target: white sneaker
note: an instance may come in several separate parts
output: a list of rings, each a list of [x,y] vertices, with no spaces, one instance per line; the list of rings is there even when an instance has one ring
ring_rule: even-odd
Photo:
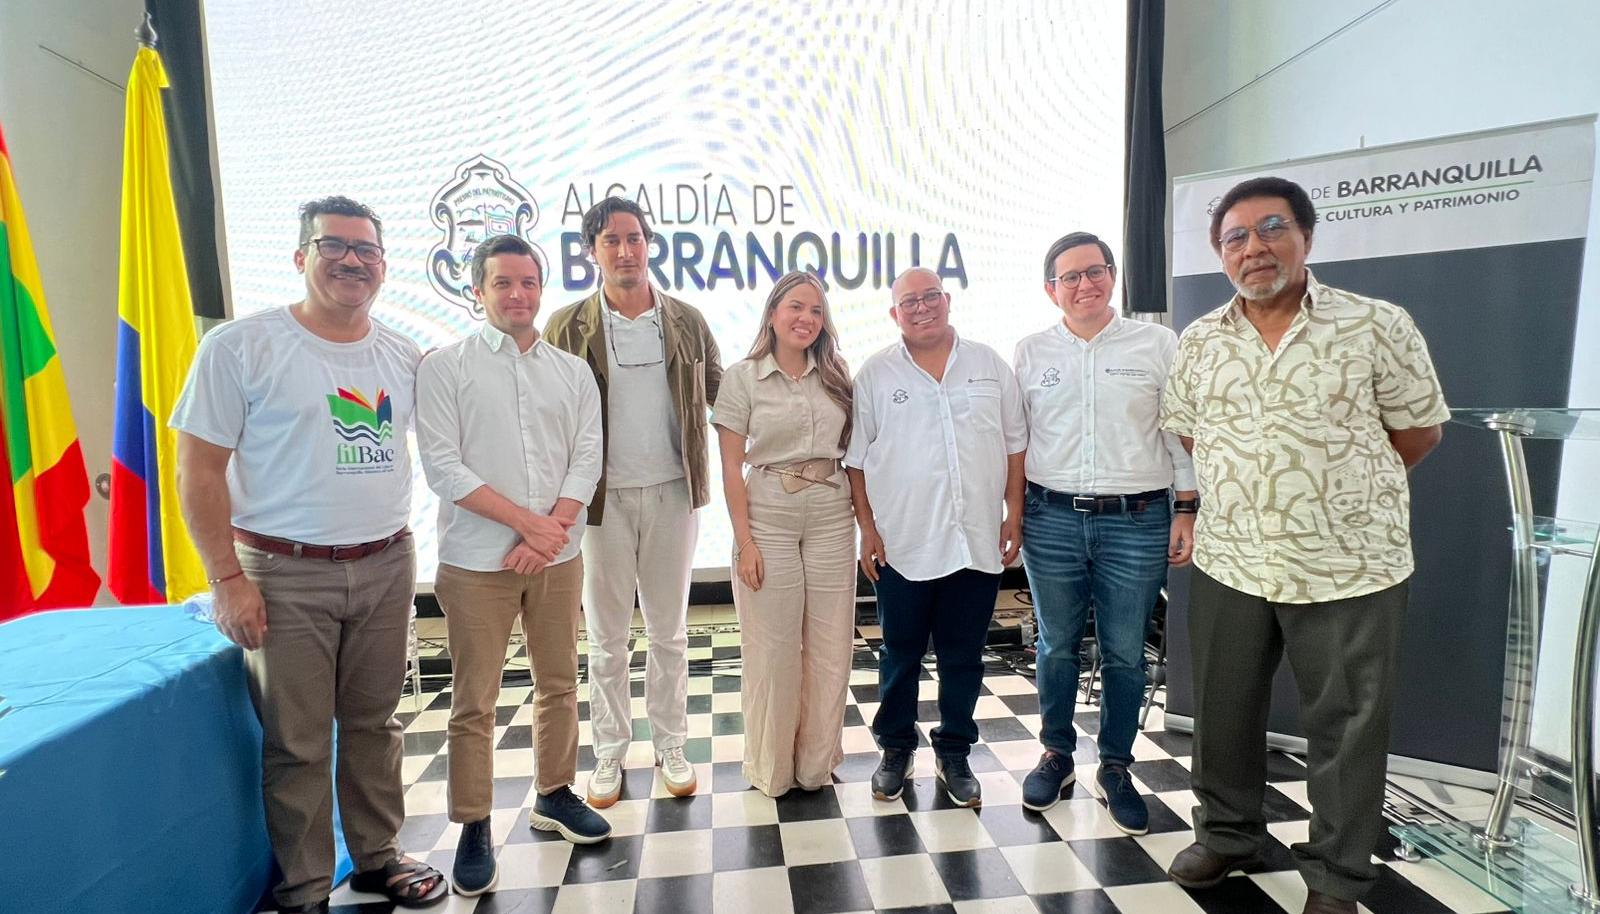
[[[587,790],[587,801],[592,808],[601,809],[612,806],[619,799],[622,786],[622,767],[620,759],[608,758],[599,758],[589,780]]]
[[[686,759],[681,746],[658,752],[657,759],[663,780],[669,793],[676,797],[686,797],[695,793],[697,786],[697,778],[694,768]]]

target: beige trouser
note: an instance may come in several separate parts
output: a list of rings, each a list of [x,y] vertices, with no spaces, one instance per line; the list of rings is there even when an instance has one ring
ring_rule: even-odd
[[[448,728],[449,776],[449,818],[458,823],[474,822],[490,815],[493,797],[495,712],[513,622],[521,619],[534,680],[535,775],[538,793],[546,794],[574,783],[578,743],[577,680],[577,637],[583,574],[582,556],[522,576],[513,571],[477,572],[441,563],[436,574],[435,593],[446,616],[448,641],[453,673],[451,713]]]
[[[646,632],[645,707],[655,751],[683,747],[687,738],[687,600],[699,519],[684,478],[650,486],[607,489],[603,524],[585,529],[581,549],[588,571],[583,599],[588,641],[588,670],[594,753],[600,759],[625,759],[633,734],[631,694],[632,622],[636,592]]]
[[[792,494],[785,492],[779,475],[754,469],[746,476],[751,533],[765,563],[761,590],[752,592],[735,574],[733,591],[742,634],[743,674],[742,698],[745,748],[744,777],[768,796],[778,796],[797,784],[808,789],[826,785],[843,756],[841,737],[854,636],[855,532],[848,490],[841,471],[832,478],[839,488],[816,484]]]
[[[337,793],[344,836],[357,873],[378,868],[398,855],[397,833],[403,821],[402,728],[394,716],[403,684],[415,575],[414,541],[407,537],[375,555],[349,562],[282,556],[237,543],[235,549],[245,573],[258,586],[266,603],[267,631],[262,648],[245,652],[251,695],[263,727],[263,790],[268,834],[284,878],[273,891],[280,906],[316,903],[331,894],[334,860],[332,824],[333,732],[337,721]]]

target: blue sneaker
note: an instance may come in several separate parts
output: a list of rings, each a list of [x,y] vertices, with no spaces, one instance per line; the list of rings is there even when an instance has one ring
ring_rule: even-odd
[[[1138,792],[1126,767],[1121,765],[1102,764],[1097,773],[1095,784],[1095,793],[1106,802],[1107,808],[1114,825],[1128,835],[1143,835],[1147,833],[1149,813],[1142,796]]]
[[[459,839],[451,875],[451,881],[457,894],[466,897],[476,896],[493,890],[497,881],[497,865],[493,852],[489,816],[479,820],[464,824]]]
[[[539,796],[530,814],[530,827],[544,831],[556,831],[566,840],[575,844],[593,844],[604,840],[610,836],[611,827],[605,819],[586,805],[567,786]]]
[[[967,756],[936,756],[935,763],[936,780],[944,786],[949,800],[957,806],[972,808],[981,806],[981,784],[972,772]]]
[[[1065,790],[1069,789],[1076,779],[1073,757],[1052,751],[1046,751],[1035,768],[1027,775],[1022,786],[1024,808],[1037,812],[1043,812],[1057,804]]]

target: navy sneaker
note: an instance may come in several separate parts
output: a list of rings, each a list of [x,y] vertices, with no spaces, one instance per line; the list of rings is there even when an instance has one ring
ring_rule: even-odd
[[[493,852],[489,816],[463,825],[451,874],[451,880],[456,893],[468,897],[476,896],[493,890],[497,881],[497,865]]]
[[[1035,768],[1027,775],[1022,786],[1024,808],[1038,812],[1050,809],[1060,800],[1063,792],[1071,787],[1076,779],[1073,757],[1052,751],[1046,751]]]
[[[1121,765],[1102,764],[1098,770],[1095,782],[1095,793],[1104,800],[1113,823],[1118,829],[1129,835],[1145,835],[1148,830],[1148,809],[1142,797],[1137,790],[1126,767]]]
[[[556,831],[566,840],[575,844],[593,844],[604,840],[610,836],[611,826],[602,816],[590,808],[566,786],[538,797],[530,814],[530,827],[544,831]]]
[[[884,750],[881,762],[871,778],[871,787],[874,799],[882,801],[892,801],[899,798],[903,792],[905,780],[911,769],[914,755],[914,750],[889,748]]]
[[[936,757],[936,777],[944,786],[948,797],[956,806],[969,807],[977,807],[981,805],[981,784],[974,775],[965,756]]]

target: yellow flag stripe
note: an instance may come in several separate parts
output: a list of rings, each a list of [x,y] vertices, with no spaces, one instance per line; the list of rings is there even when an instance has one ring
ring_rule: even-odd
[[[30,470],[13,484],[13,497],[15,502],[16,522],[24,565],[28,578],[32,596],[37,599],[50,583],[57,563],[42,546],[37,521],[37,506],[35,496],[35,475]]]
[[[168,163],[168,149],[160,90],[169,83],[157,52],[147,48],[137,53],[126,96],[121,260],[119,274],[119,316],[139,333],[141,400],[154,419],[161,531],[167,600],[177,603],[205,589],[205,572],[182,519],[176,484],[177,434],[167,426],[197,348],[194,317]]]

